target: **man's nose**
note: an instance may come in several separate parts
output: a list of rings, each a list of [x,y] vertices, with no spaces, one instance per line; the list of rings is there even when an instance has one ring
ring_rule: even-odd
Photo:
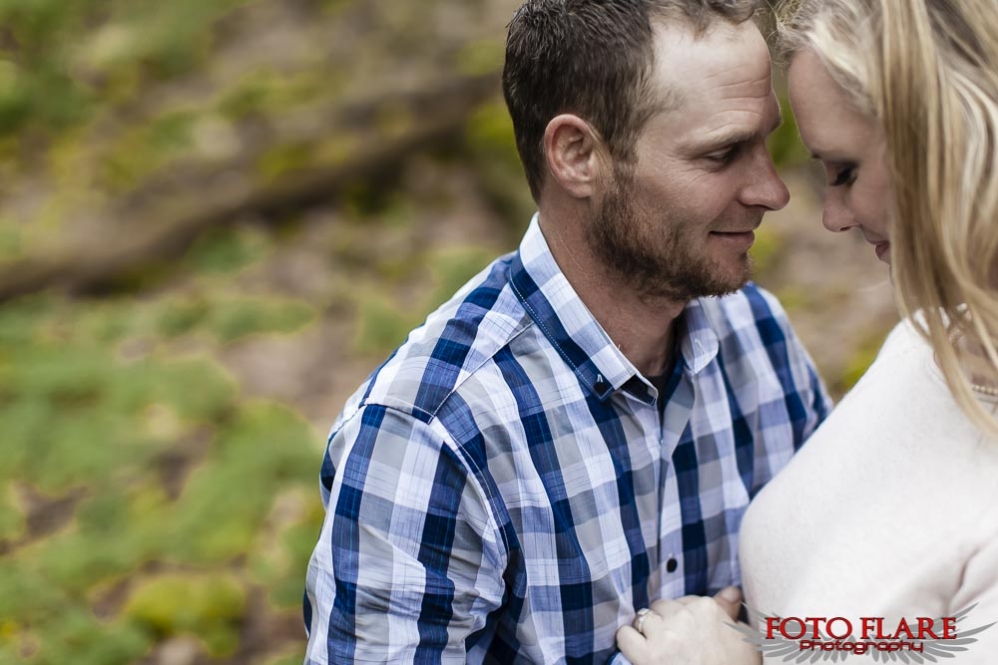
[[[777,173],[775,165],[768,151],[763,146],[753,166],[752,173],[753,180],[743,192],[743,203],[748,206],[761,206],[770,210],[779,210],[785,207],[790,199],[789,190]]]

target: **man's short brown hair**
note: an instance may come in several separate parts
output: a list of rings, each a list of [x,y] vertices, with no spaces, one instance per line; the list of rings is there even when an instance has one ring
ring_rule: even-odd
[[[685,21],[698,37],[717,19],[740,24],[754,15],[757,0],[526,0],[509,22],[502,90],[513,122],[517,146],[534,200],[539,200],[546,167],[542,136],[551,119],[562,113],[572,113],[586,120],[598,133],[613,159],[622,163],[632,162],[634,143],[641,128],[661,103],[647,86],[654,57],[653,21]]]

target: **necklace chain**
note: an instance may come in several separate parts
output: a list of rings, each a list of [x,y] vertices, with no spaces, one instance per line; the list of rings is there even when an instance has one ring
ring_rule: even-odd
[[[980,394],[991,396],[998,396],[998,387],[988,386],[972,383],[971,386],[972,390]]]
[[[971,382],[970,386],[973,392],[988,396],[998,397],[998,387],[994,386],[978,384]],[[956,336],[951,338],[954,343],[960,342],[962,335],[958,333]]]

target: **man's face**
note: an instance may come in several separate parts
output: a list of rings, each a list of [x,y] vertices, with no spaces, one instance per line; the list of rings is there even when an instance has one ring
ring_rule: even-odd
[[[687,300],[700,296],[725,294],[742,287],[751,275],[747,253],[765,211],[783,208],[790,198],[765,147],[765,139],[780,123],[779,107],[772,86],[769,54],[762,36],[751,22],[735,26],[721,22],[697,40],[686,27],[656,28],[655,62],[650,77],[650,86],[661,98],[674,100],[649,120],[636,140],[634,165],[616,165],[613,178],[595,204],[586,233],[592,250],[643,296]]]

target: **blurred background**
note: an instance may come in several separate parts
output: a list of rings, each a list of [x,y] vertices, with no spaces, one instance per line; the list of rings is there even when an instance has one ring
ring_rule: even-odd
[[[498,87],[506,23],[520,0],[171,0],[0,0],[0,664],[296,665],[302,661],[304,634],[300,611],[305,568],[323,517],[317,479],[327,431],[349,393],[428,313],[496,255],[514,250],[533,210]],[[767,217],[753,249],[759,282],[779,295],[837,397],[849,388],[870,362],[896,318],[886,271],[859,236],[829,234],[820,225],[821,182],[807,164],[788,111],[772,147],[795,199],[785,211]]]

